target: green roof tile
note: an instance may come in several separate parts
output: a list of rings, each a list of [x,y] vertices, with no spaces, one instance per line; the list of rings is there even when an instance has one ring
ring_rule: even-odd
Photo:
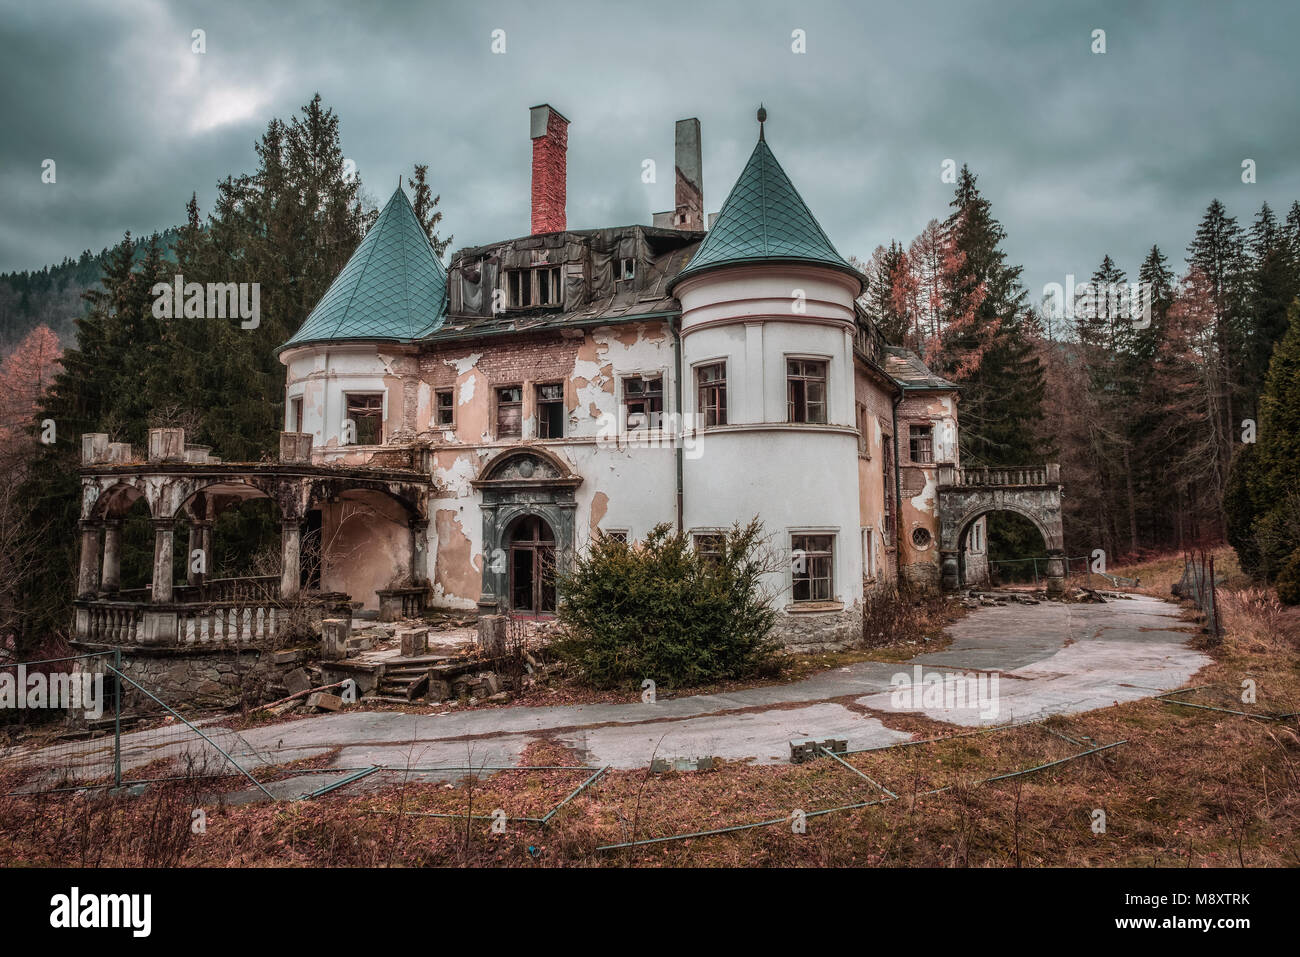
[[[703,242],[692,259],[673,281],[674,285],[690,275],[720,266],[750,262],[791,261],[821,263],[858,275],[836,250],[761,136],[750,157]]]
[[[436,330],[445,318],[447,273],[433,249],[404,191],[399,186],[338,276],[292,338],[281,349],[309,342],[363,340],[414,341]]]

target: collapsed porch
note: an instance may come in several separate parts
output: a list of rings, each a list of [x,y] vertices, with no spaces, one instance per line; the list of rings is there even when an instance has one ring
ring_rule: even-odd
[[[153,429],[143,459],[126,443],[110,443],[103,433],[83,435],[81,478],[80,554],[73,632],[78,643],[204,647],[271,643],[286,630],[291,612],[316,623],[325,615],[351,615],[356,598],[388,619],[421,613],[428,600],[437,540],[429,536],[429,501],[436,491],[421,449],[404,450],[403,461],[392,459],[383,467],[312,464],[310,434],[281,433],[279,462],[227,463],[211,456],[207,447],[187,445],[182,429]],[[212,578],[214,524],[223,513],[250,500],[268,500],[279,522],[279,573]],[[147,587],[122,588],[123,525],[129,511],[143,501],[153,533],[153,567]],[[184,585],[175,581],[175,540],[181,527],[188,531]],[[304,528],[311,518],[315,527],[304,557]]]

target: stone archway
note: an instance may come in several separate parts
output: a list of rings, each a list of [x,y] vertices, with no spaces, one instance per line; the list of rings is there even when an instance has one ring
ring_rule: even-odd
[[[566,463],[548,450],[524,445],[503,452],[487,463],[472,485],[481,492],[482,537],[484,557],[479,605],[481,612],[493,614],[512,609],[511,587],[512,533],[520,519],[537,518],[549,528],[556,569],[568,568],[574,554],[575,536],[576,488],[583,482]]]
[[[952,590],[962,587],[960,553],[967,529],[976,519],[994,512],[1012,512],[1027,518],[1042,535],[1047,551],[1047,586],[1050,594],[1058,594],[1064,589],[1065,569],[1061,507],[1062,487],[1059,478],[1059,466],[1051,464],[1042,467],[1018,469],[960,469],[950,466],[941,467],[939,480],[940,546],[943,588]]]

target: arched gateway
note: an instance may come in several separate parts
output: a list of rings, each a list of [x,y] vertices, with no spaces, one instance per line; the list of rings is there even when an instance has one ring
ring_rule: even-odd
[[[960,559],[967,530],[978,518],[993,512],[1004,511],[1021,514],[1037,527],[1047,548],[1047,585],[1049,593],[1056,594],[1063,590],[1066,570],[1064,558],[1059,465],[1050,464],[1034,468],[963,469],[952,466],[940,466],[938,488],[941,535],[940,545],[942,578],[944,589],[953,590],[965,586]]]

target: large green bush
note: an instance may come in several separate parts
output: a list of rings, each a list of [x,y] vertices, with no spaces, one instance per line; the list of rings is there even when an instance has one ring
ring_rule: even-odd
[[[1292,605],[1300,604],[1300,549],[1296,549],[1283,565],[1277,576],[1276,585],[1278,597],[1282,602]]]
[[[577,559],[571,573],[561,575],[558,615],[563,633],[552,650],[578,666],[583,680],[596,688],[637,687],[648,678],[659,688],[692,687],[720,680],[750,677],[771,666],[776,646],[769,636],[775,617],[760,583],[768,565],[758,520],[720,535],[716,553],[704,554],[694,548],[687,536],[665,524],[655,527],[643,541],[631,545],[607,536],[597,536]]]

